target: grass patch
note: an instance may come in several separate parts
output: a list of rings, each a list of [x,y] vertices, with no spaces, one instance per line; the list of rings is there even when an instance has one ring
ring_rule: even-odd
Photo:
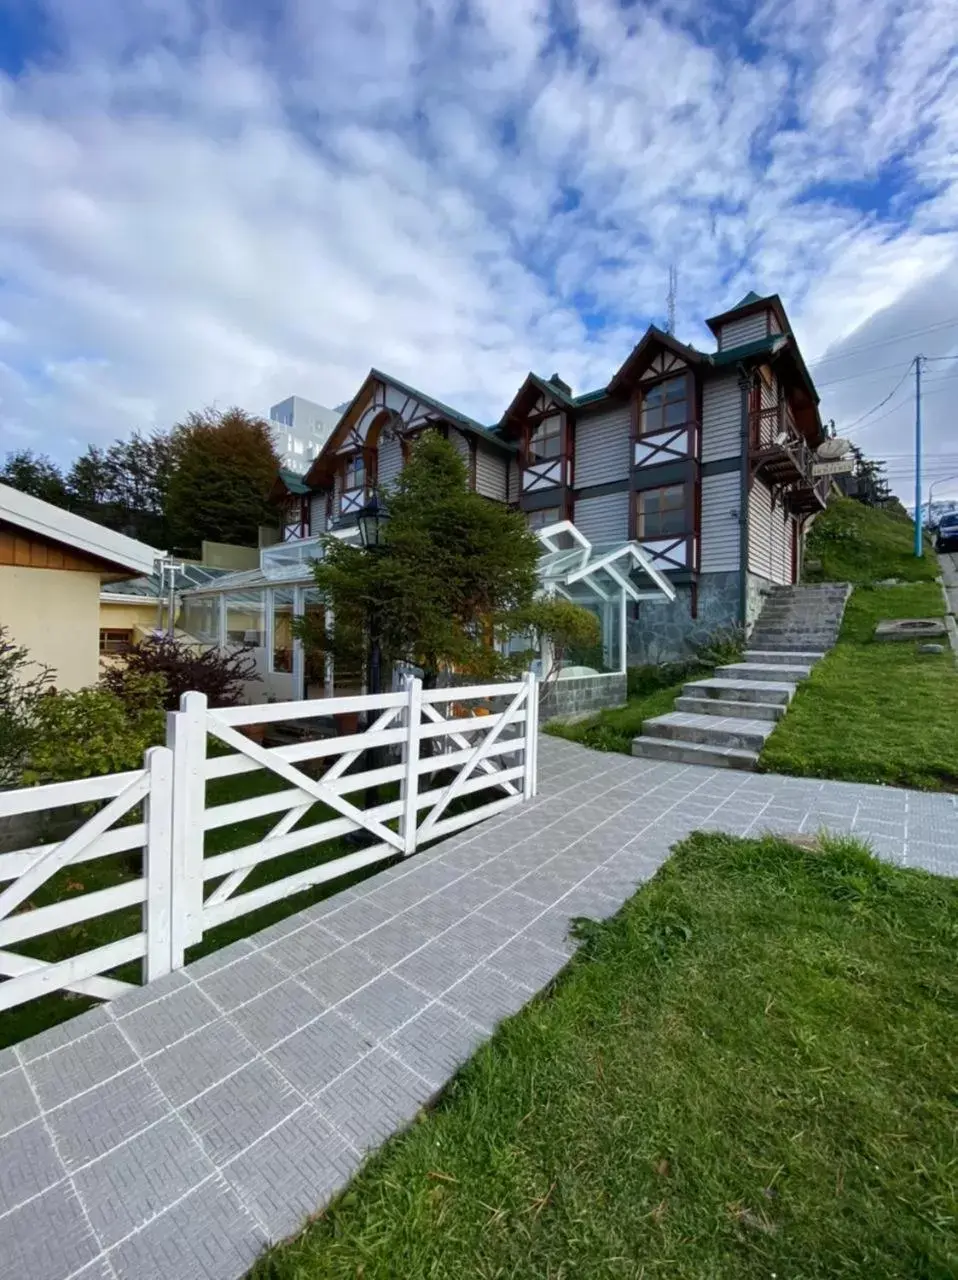
[[[819,561],[822,567],[814,573],[806,572],[807,581],[844,581],[861,584],[869,584],[892,578],[913,582],[935,580],[938,568],[931,541],[925,537],[925,554],[921,559],[914,557],[914,524],[908,517],[891,510],[868,507],[852,499],[832,497],[826,510],[815,519],[808,536],[806,559]]]
[[[702,834],[691,838],[611,923],[587,926],[585,946],[551,993],[508,1021],[454,1080],[436,1110],[387,1144],[321,1218],[259,1262],[255,1280],[450,1280],[454,1277],[631,1280],[836,1280],[944,1280],[958,1273],[958,1145],[954,1120],[954,1023],[958,994],[954,961],[958,884],[884,866],[848,840],[812,852],[775,839],[752,841]]]
[[[577,722],[550,721],[543,726],[543,732],[599,750],[631,754],[633,738],[640,734],[643,721],[647,718],[668,713],[674,709],[674,701],[680,695],[684,682],[697,677],[688,674],[675,683],[656,688],[631,698],[624,707],[605,709],[594,715]]]
[[[930,582],[894,587],[857,587],[848,602],[839,641],[799,688],[787,714],[767,740],[760,758],[760,767],[772,772],[924,788],[958,790],[958,677],[947,641],[942,655],[918,655],[916,643],[881,644],[873,641],[874,626],[881,619],[940,616],[944,608],[939,586]]]

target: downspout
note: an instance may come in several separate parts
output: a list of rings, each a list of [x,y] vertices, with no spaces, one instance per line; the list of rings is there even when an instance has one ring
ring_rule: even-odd
[[[748,517],[749,497],[749,451],[748,402],[751,380],[751,375],[743,366],[739,366],[741,438],[740,499],[740,572],[739,605],[740,622],[744,631],[747,625],[747,603],[748,597],[747,586],[749,527]]]

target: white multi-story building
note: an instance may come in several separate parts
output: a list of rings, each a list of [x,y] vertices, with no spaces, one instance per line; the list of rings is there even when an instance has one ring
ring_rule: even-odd
[[[298,396],[294,395],[272,406],[269,411],[269,419],[282,469],[299,474],[305,474],[331,434],[340,416],[339,412]]]

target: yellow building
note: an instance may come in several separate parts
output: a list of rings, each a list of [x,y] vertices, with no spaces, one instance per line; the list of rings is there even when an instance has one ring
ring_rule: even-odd
[[[54,669],[56,687],[70,690],[97,682],[99,675],[99,629],[100,593],[104,584],[152,571],[154,562],[161,553],[154,548],[5,485],[0,485],[0,621],[13,642],[28,648],[31,659]]]

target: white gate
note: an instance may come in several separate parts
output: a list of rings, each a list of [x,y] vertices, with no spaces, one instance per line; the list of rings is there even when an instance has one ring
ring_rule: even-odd
[[[186,952],[208,929],[314,886],[393,857],[411,855],[421,846],[533,797],[536,787],[537,689],[534,675],[515,683],[423,690],[420,680],[410,680],[401,692],[210,710],[203,695],[189,692],[168,719],[168,746],[151,748],[140,771],[0,793],[0,818],[92,803],[104,806],[66,838],[0,855],[0,1012],[51,991],[64,989],[109,1000],[131,985],[104,974],[131,961],[142,960],[144,982],[183,965]],[[99,875],[109,886],[84,892],[82,882],[69,883],[47,906],[30,902],[31,896],[65,868],[142,849],[140,876]],[[262,724],[350,716],[364,717],[364,729],[267,748],[248,735]],[[84,922],[139,906],[141,928],[114,941],[82,949]],[[217,779],[265,771],[277,780],[276,790],[228,802],[213,804],[206,788]],[[205,853],[206,833],[275,815],[267,834],[225,852]],[[79,943],[78,954],[52,961],[27,956],[9,948],[69,928]],[[243,886],[256,867],[295,851],[310,851],[308,866],[253,888]],[[359,831],[372,842],[347,853],[327,843]],[[219,743],[220,755],[209,751],[210,740]]]

